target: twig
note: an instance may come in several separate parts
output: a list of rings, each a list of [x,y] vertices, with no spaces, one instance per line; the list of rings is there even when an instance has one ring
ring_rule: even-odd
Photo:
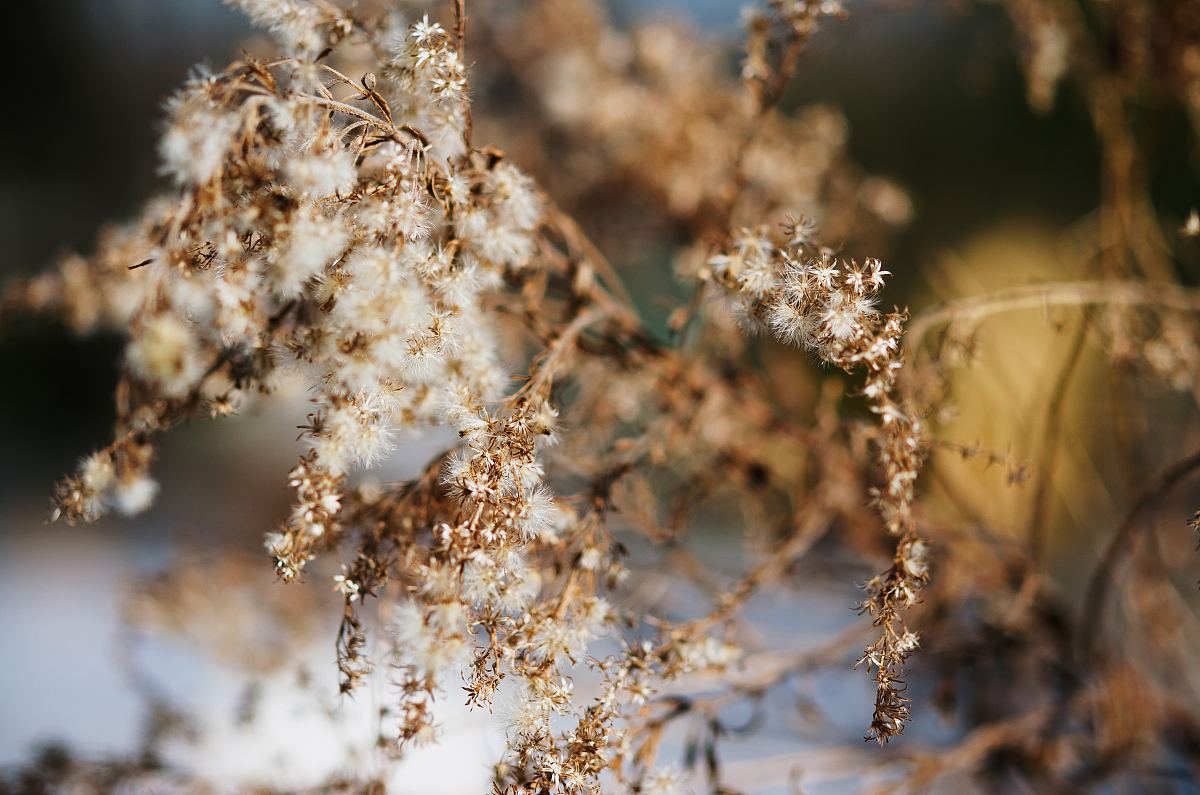
[[[1080,360],[1086,339],[1089,317],[1086,311],[1061,370],[1047,404],[1046,419],[1041,436],[1041,445],[1037,460],[1041,470],[1032,500],[1032,508],[1029,529],[1030,558],[1035,562],[1041,560],[1044,549],[1046,532],[1045,524],[1049,510],[1051,487],[1054,482],[1054,472],[1059,446],[1063,408],[1068,387]]]
[[[1132,539],[1138,527],[1137,521],[1144,513],[1167,495],[1180,483],[1200,467],[1200,449],[1172,465],[1149,489],[1144,492],[1127,514],[1105,549],[1099,564],[1089,580],[1083,605],[1083,610],[1079,623],[1078,648],[1084,655],[1094,647],[1099,638],[1107,594],[1119,556],[1123,549]]]
[[[904,344],[910,352],[918,352],[924,339],[934,327],[952,322],[977,321],[1001,313],[1052,306],[1121,305],[1149,305],[1189,312],[1200,312],[1200,290],[1162,283],[1152,284],[1128,281],[1083,281],[1050,283],[1016,288],[944,303],[916,316],[909,325]]]

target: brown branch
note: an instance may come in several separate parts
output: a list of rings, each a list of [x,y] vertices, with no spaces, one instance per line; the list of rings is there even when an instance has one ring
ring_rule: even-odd
[[[1081,655],[1085,655],[1095,647],[1100,638],[1107,594],[1121,553],[1132,540],[1138,528],[1137,520],[1196,470],[1200,468],[1200,449],[1176,463],[1167,470],[1144,492],[1129,511],[1106,547],[1099,563],[1088,583],[1079,625],[1078,646]]]
[[[1042,558],[1046,537],[1046,523],[1050,505],[1051,486],[1054,482],[1054,470],[1058,455],[1063,410],[1067,389],[1080,361],[1086,338],[1089,319],[1085,313],[1047,403],[1046,420],[1041,436],[1041,443],[1037,460],[1041,469],[1033,499],[1029,530],[1030,557],[1036,563]]]
[[[1119,305],[1134,306],[1138,305],[1153,306],[1187,312],[1200,312],[1200,290],[1164,283],[1151,284],[1132,281],[1082,281],[1051,283],[1019,287],[947,302],[932,308],[913,318],[908,327],[904,345],[911,352],[918,352],[924,339],[935,327],[945,324],[968,321],[977,322],[996,314],[1055,306]]]
[[[455,24],[454,37],[460,62],[466,67],[466,24],[467,20],[465,8],[465,0],[453,0]],[[464,105],[464,121],[463,138],[465,146],[464,159],[469,157],[472,150],[472,142],[473,124],[470,103],[468,100]]]

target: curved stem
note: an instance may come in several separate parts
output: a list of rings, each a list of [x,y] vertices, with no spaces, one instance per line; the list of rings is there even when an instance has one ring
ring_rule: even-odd
[[[953,301],[936,306],[916,317],[909,324],[904,344],[910,352],[917,352],[928,333],[937,326],[950,323],[968,321],[978,322],[992,315],[1008,312],[1054,306],[1121,305],[1150,305],[1187,312],[1200,312],[1200,291],[1172,284],[1125,281],[1083,281],[1079,282],[1060,282],[1026,286]]]
[[[1182,481],[1200,467],[1200,449],[1173,465],[1148,489],[1139,498],[1127,514],[1105,549],[1100,562],[1090,579],[1085,594],[1083,613],[1079,622],[1078,649],[1085,654],[1094,647],[1099,636],[1107,595],[1120,553],[1133,538],[1138,528],[1137,521],[1143,514],[1171,492]]]

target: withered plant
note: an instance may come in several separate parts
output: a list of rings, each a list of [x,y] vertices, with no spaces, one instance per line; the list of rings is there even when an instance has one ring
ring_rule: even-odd
[[[1135,115],[1148,83],[1200,120],[1200,20],[1192,3],[1011,1],[1033,106],[1049,108],[1060,79],[1077,80],[1102,145],[1103,191],[1098,219],[1081,231],[1091,276],[947,301],[912,318],[888,298],[883,252],[914,211],[902,189],[857,167],[847,155],[845,120],[833,109],[779,110],[810,38],[847,15],[836,1],[772,0],[749,14],[740,76],[732,76],[721,50],[673,22],[649,22],[623,34],[584,0],[406,9],[381,2],[235,0],[278,48],[192,77],[172,100],[159,154],[172,186],[97,249],[4,292],[3,310],[51,312],[82,333],[106,326],[126,331],[114,437],[54,488],[52,520],[74,523],[146,510],[159,492],[152,468],[157,437],[184,422],[271,404],[297,382],[312,395],[293,470],[279,475],[294,494],[292,511],[264,538],[281,622],[303,624],[306,611],[278,607],[298,581],[323,581],[342,608],[335,663],[345,698],[378,675],[390,683],[379,752],[393,760],[436,738],[435,704],[443,700],[484,711],[505,699],[506,748],[494,767],[495,793],[675,792],[693,767],[714,793],[756,789],[755,771],[721,764],[730,708],[757,704],[811,672],[858,666],[874,681],[874,714],[860,716],[866,738],[885,745],[910,723],[909,667],[935,688],[926,708],[965,709],[953,742],[855,750],[852,762],[892,791],[1082,791],[1114,778],[1195,777],[1200,756],[1194,601],[1173,585],[1186,561],[1145,550],[1130,590],[1114,585],[1126,552],[1200,460],[1153,461],[1160,477],[1122,509],[1077,609],[1049,573],[1046,557],[1066,396],[1085,354],[1167,383],[1196,401],[1200,296],[1175,275],[1200,224],[1194,213],[1179,232],[1155,212],[1140,164]],[[951,424],[960,382],[989,363],[981,328],[1021,309],[1048,307],[1076,330],[1067,360],[1044,387],[1046,427],[1027,460],[1008,451],[1011,439],[962,440]],[[865,577],[857,622],[817,647],[771,647],[748,607],[761,596],[782,592],[802,612],[801,564],[817,547],[843,549],[878,572]],[[136,596],[130,621],[172,630],[189,623],[207,584],[242,577],[239,566],[196,560]],[[415,433],[441,428],[459,439],[405,483],[380,483],[369,476]],[[748,550],[733,573],[711,570],[693,543],[714,508]],[[681,297],[658,316],[632,297],[622,278],[650,267],[669,268]],[[1030,511],[998,520],[953,472],[992,467],[1007,483],[989,484]],[[53,775],[102,788],[145,770],[59,766]],[[1119,592],[1128,604],[1125,647],[1105,641],[1105,607]],[[701,596],[685,609],[663,610],[654,582]],[[327,789],[383,788],[378,773],[351,773]],[[242,650],[233,653],[258,665],[279,665],[287,649]],[[1115,418],[1132,411],[1133,387],[1112,403]],[[1128,446],[1155,446],[1156,432],[1133,430]],[[1135,54],[1109,62],[1111,40]]]

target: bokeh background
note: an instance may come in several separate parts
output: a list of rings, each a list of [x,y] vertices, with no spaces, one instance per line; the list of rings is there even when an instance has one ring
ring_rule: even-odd
[[[235,710],[238,689],[226,687],[233,675],[184,646],[132,640],[122,629],[121,610],[127,581],[154,573],[183,550],[238,549],[269,582],[259,538],[285,511],[289,499],[280,476],[295,459],[294,427],[306,411],[300,394],[291,413],[182,429],[167,436],[158,469],[166,496],[145,516],[84,527],[44,526],[50,486],[82,453],[106,442],[121,347],[114,335],[79,340],[54,323],[17,317],[0,326],[0,660],[0,766],[18,763],[52,740],[94,755],[133,749],[146,726],[147,706],[163,691],[213,717]],[[1069,257],[1073,231],[1090,222],[1098,196],[1098,147],[1082,101],[1066,85],[1047,114],[1030,109],[1008,18],[997,4],[983,2],[914,3],[864,0],[850,4],[850,20],[829,24],[813,41],[784,103],[790,108],[824,102],[842,110],[849,124],[849,154],[866,172],[887,177],[908,192],[912,220],[895,234],[886,263],[895,276],[889,297],[918,311],[944,299],[1032,281],[1087,277]],[[27,5],[21,35],[34,57],[0,136],[0,279],[36,272],[67,250],[90,251],[101,225],[128,217],[159,186],[155,149],[164,100],[197,63],[224,66],[254,34],[242,17],[215,0],[58,0]],[[996,347],[992,363],[1006,387],[980,382],[960,427],[963,440],[1030,449],[1032,405],[1066,331],[1033,313],[1007,328],[1022,344]],[[1084,484],[1056,500],[1063,537],[1051,543],[1064,583],[1072,583],[1072,560],[1091,553],[1095,516],[1113,515],[1124,496],[1104,486],[1103,439],[1091,438],[1086,401],[1069,412],[1066,434],[1078,443],[1063,462],[1064,482]],[[1166,108],[1153,116],[1147,162],[1153,196],[1166,224],[1179,226],[1200,197],[1196,146],[1183,113]],[[730,70],[737,69],[739,3],[722,0],[620,0],[610,10],[621,25],[650,14],[681,15],[730,52]],[[230,729],[224,741],[197,751],[204,763],[238,772],[283,749],[257,735],[251,740]],[[485,720],[445,726],[461,743],[419,763],[440,770],[463,747],[493,756],[500,744]],[[641,304],[676,291],[668,267],[625,273]],[[435,438],[401,450],[386,474],[401,478],[437,447]],[[815,613],[847,619],[852,590],[814,595]],[[325,634],[315,642],[312,675],[332,680],[332,645]],[[835,691],[864,716],[869,682]],[[314,728],[305,747],[310,755],[347,738]],[[280,707],[274,725],[296,733],[305,716]],[[481,765],[464,773],[463,791],[476,791],[487,772]],[[1200,252],[1192,250],[1180,278],[1195,284]],[[985,478],[959,484],[978,493],[1005,487]],[[348,727],[370,703],[340,709]],[[1175,458],[1168,433],[1163,440],[1163,462]],[[1010,510],[1003,495],[994,510]]]

